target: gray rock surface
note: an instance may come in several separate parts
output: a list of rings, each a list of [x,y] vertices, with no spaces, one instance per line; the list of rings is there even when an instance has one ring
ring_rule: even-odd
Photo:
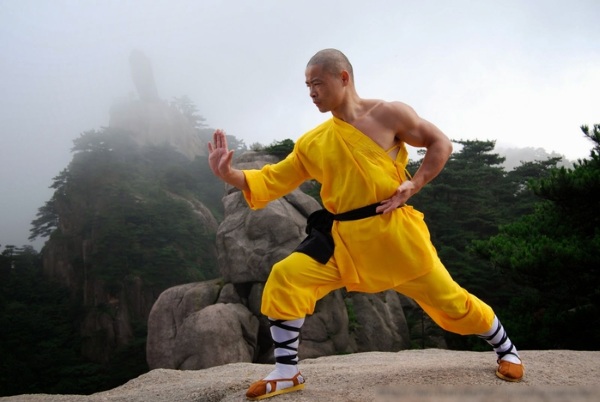
[[[165,368],[178,369],[183,358],[174,353],[182,339],[183,335],[181,330],[186,320],[191,315],[215,303],[218,297],[221,286],[218,280],[186,284],[167,289],[160,295],[154,304],[148,318],[148,333],[146,351],[147,362],[150,368]]]
[[[176,368],[183,370],[192,369],[201,369],[236,362],[252,362],[256,352],[258,325],[258,319],[254,316],[241,304],[225,304],[219,303],[207,307],[187,317],[180,329],[181,336],[177,336],[177,343],[174,349],[174,353],[176,361]]]
[[[321,300],[318,304],[314,314],[307,317],[301,333],[301,343],[299,347],[299,358],[302,359],[330,355],[340,354],[352,352],[356,350],[353,340],[350,333],[348,316],[346,306],[340,290],[331,293]]]
[[[219,265],[223,279],[234,284],[250,282],[265,282],[273,265],[290,254],[305,237],[305,229],[307,216],[312,212],[320,208],[318,201],[296,189],[292,194],[269,203],[265,208],[255,211],[249,209],[241,192],[233,192],[224,197],[225,218],[219,227],[216,240]]]
[[[507,383],[495,377],[495,354],[491,352],[469,352],[426,349],[396,352],[371,352],[303,360],[300,367],[307,380],[305,390],[273,397],[272,402],[363,402],[367,401],[441,402],[514,401],[541,402],[594,402],[599,400],[600,390],[597,380],[600,370],[600,351],[521,351],[526,367],[526,376],[521,383]],[[196,371],[154,370],[112,390],[87,396],[77,395],[24,395],[0,398],[1,402],[237,402],[245,401],[245,391],[252,382],[264,376],[271,370],[271,366],[246,363],[237,363]]]
[[[410,339],[406,319],[403,312],[399,293],[392,291],[388,291],[383,293],[373,294],[354,293],[349,300],[356,318],[355,333],[358,352],[373,351],[394,351],[410,348]]]

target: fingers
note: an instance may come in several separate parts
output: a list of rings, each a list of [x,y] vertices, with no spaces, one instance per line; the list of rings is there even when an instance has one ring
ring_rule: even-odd
[[[385,205],[381,205],[376,208],[376,212],[378,213],[385,214],[395,211],[396,209],[402,205],[402,204],[393,202],[395,203],[389,203]]]
[[[222,146],[226,151],[228,148],[228,147],[226,135],[224,131],[222,130],[220,130],[220,136],[222,140]]]
[[[403,196],[397,193],[395,195],[388,199],[381,201],[379,206],[376,208],[376,212],[384,214],[392,212],[404,204],[405,201]]]
[[[232,162],[234,151],[232,150],[231,149],[228,153],[226,158],[227,168],[228,171],[231,171],[232,167]]]
[[[392,203],[385,206],[381,207],[382,208],[380,212],[380,213],[385,214],[389,213],[397,209],[397,205]],[[380,208],[379,206],[378,208]]]
[[[212,147],[213,151],[215,149],[224,148],[226,151],[228,147],[227,142],[225,131],[221,129],[217,129],[214,133],[213,135],[213,139],[214,145],[213,145],[209,143],[209,151]]]
[[[376,212],[378,213],[382,213],[384,214],[392,211],[397,208],[396,207],[395,203],[393,202],[393,198],[392,198],[381,201],[380,205],[376,208]]]

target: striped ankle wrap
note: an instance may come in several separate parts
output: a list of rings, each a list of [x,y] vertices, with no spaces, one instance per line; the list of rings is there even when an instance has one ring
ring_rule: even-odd
[[[296,365],[298,361],[298,349],[300,328],[285,324],[289,321],[281,320],[273,320],[269,318],[269,322],[271,327],[271,331],[273,335],[273,343],[275,348],[275,359],[277,363],[289,365]],[[285,339],[275,339],[280,337],[274,335],[276,333],[282,333],[287,335],[291,335],[291,338]],[[283,330],[278,332],[277,328]]]

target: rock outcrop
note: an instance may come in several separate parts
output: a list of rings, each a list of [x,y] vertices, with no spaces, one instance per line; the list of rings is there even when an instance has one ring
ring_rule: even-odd
[[[272,202],[262,210],[250,211],[240,191],[234,192],[224,197],[225,218],[217,232],[217,247],[220,269],[224,280],[235,284],[253,282],[265,282],[273,264],[286,257],[302,240],[306,236],[305,232],[306,220],[310,213],[320,208],[319,204],[312,198],[296,189],[293,193]]]
[[[495,354],[491,352],[474,352],[428,349],[396,352],[371,352],[340,356],[329,356],[301,361],[300,367],[306,380],[306,388],[301,391],[277,396],[272,400],[278,402],[362,402],[366,401],[383,402],[405,401],[410,402],[471,402],[482,401],[597,402],[600,389],[597,380],[600,355],[599,351],[532,350],[520,351],[527,368],[524,381],[517,383],[504,382],[495,376]],[[245,391],[253,381],[266,375],[271,368],[249,363],[236,363],[195,371],[153,370],[115,389],[90,395],[22,395],[0,398],[1,402],[230,402],[246,401]]]
[[[56,202],[60,218],[60,236],[52,236],[46,243],[42,252],[44,274],[71,290],[73,299],[86,310],[80,328],[82,339],[82,355],[95,362],[108,362],[115,350],[130,343],[134,337],[134,322],[147,321],[152,307],[164,288],[157,288],[146,283],[138,276],[129,276],[115,288],[108,286],[106,281],[96,275],[87,274],[90,267],[89,258],[95,251],[97,240],[93,233],[86,235],[80,228],[87,223],[76,211],[101,211],[102,207],[91,204],[80,205],[72,200],[65,206],[60,202]],[[209,233],[216,233],[217,223],[213,215],[199,200],[190,198],[185,200],[191,207],[198,224]],[[174,194],[172,198],[183,199]],[[98,271],[103,267],[94,267]]]
[[[44,274],[71,290],[74,301],[83,307],[85,315],[81,323],[82,355],[94,362],[108,362],[116,349],[129,343],[134,337],[134,322],[145,322],[156,299],[165,288],[144,283],[139,275],[128,273],[115,283],[114,277],[109,285],[102,273],[110,267],[94,265],[91,261],[93,255],[98,253],[98,232],[103,231],[103,225],[94,223],[106,218],[109,208],[123,201],[110,198],[116,188],[120,188],[124,198],[133,197],[140,205],[154,197],[137,191],[132,183],[123,184],[129,176],[116,170],[104,175],[102,164],[89,167],[88,158],[92,149],[96,155],[102,153],[96,149],[103,140],[99,136],[97,143],[92,141],[85,150],[75,154],[68,173],[62,178],[60,195],[53,197],[52,208],[57,217],[58,227],[43,248]],[[143,53],[134,50],[130,58],[131,74],[138,96],[114,105],[110,111],[109,128],[127,138],[126,145],[131,137],[140,149],[148,149],[148,145],[169,145],[192,161],[197,156],[206,155],[206,144],[200,140],[198,127],[177,108],[160,99],[150,61]],[[194,223],[209,237],[216,232],[218,224],[212,213],[202,202],[189,192],[178,194],[164,186],[160,190],[172,199],[188,204],[193,212]],[[88,178],[88,187],[81,185],[77,189],[72,183],[72,174],[81,175],[94,170],[90,177],[96,177],[97,182]],[[139,154],[132,151],[137,156],[124,158],[130,165],[122,170],[134,171],[142,170],[145,156],[138,160]],[[214,260],[215,246],[209,245],[204,256],[189,262],[200,266],[203,260]],[[105,149],[106,155],[117,154],[127,154],[129,148],[120,149],[121,141]],[[127,215],[120,224],[140,225],[139,221]],[[179,247],[176,243],[172,249]]]
[[[190,120],[174,107],[164,100],[160,99],[153,73],[150,60],[142,53],[138,51],[132,51],[130,58],[131,75],[138,94],[138,99],[124,99],[116,103],[111,107],[110,114],[109,127],[126,130],[130,132],[139,145],[160,145],[169,144],[191,160],[198,156],[207,155],[206,145],[200,138],[196,128]]]
[[[209,281],[207,282],[184,285],[171,288],[162,293],[149,316],[149,334],[147,346],[147,359],[150,366],[157,367],[179,369],[191,369],[206,368],[235,361],[253,361],[257,350],[258,319],[241,303],[217,303],[221,287],[220,281]]]
[[[135,100],[123,100],[114,104],[110,111],[109,127],[126,130],[132,134],[132,138],[140,145],[155,145],[159,146],[167,144],[172,146],[192,161],[197,156],[207,156],[206,146],[200,139],[197,132],[183,115],[165,101],[161,100],[151,102]]]
[[[228,186],[223,202],[225,208],[224,219],[217,231],[217,249],[221,280],[183,285],[166,290],[159,298],[150,313],[148,325],[147,360],[150,368],[196,369],[236,362],[273,362],[268,320],[259,313],[262,291],[273,264],[286,257],[304,239],[307,216],[322,207],[313,198],[298,190],[270,203],[263,209],[251,212],[240,191]],[[390,291],[379,294],[348,293],[337,289],[318,302],[315,312],[307,318],[302,330],[299,354],[300,359],[365,351],[397,351],[410,347],[410,338],[403,308],[409,302],[396,292]],[[266,163],[274,162],[257,153],[246,153],[235,167],[246,169],[262,167]],[[219,341],[210,338],[217,336]]]

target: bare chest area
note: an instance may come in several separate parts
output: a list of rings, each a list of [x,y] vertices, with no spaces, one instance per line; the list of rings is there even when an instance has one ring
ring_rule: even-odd
[[[392,159],[396,159],[399,151],[400,141],[393,130],[374,119],[368,117],[359,119],[353,123],[353,126],[367,136],[387,153]]]

